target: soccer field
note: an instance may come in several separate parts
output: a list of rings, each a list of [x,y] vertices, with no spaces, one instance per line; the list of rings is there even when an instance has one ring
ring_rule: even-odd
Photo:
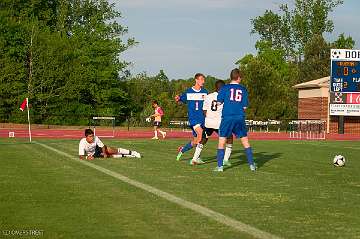
[[[239,142],[235,143],[231,158],[232,166],[221,173],[212,171],[216,166],[216,141],[211,141],[205,146],[201,158],[207,163],[203,165],[191,166],[187,163],[193,152],[184,154],[183,161],[176,162],[176,147],[186,142],[185,140],[152,141],[148,140],[103,140],[108,145],[132,149],[142,153],[143,159],[126,158],[122,159],[97,159],[90,162],[77,160],[78,141],[70,140],[37,140],[37,143],[16,143],[0,138],[0,238],[24,238],[14,234],[20,231],[39,230],[41,235],[25,237],[32,238],[235,238],[360,238],[360,142],[320,141],[252,141],[254,156],[258,166],[258,171],[254,173],[249,170],[243,150]],[[346,156],[346,166],[338,169],[332,165],[332,159],[337,153]]]

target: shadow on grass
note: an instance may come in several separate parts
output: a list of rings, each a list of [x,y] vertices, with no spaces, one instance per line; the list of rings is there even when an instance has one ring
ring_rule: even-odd
[[[278,158],[283,154],[281,153],[277,153],[261,152],[257,152],[253,154],[254,160],[258,168],[260,168],[265,164],[270,161]],[[231,157],[231,163],[232,165],[228,167],[225,168],[228,169],[238,166],[239,166],[243,164],[247,164],[247,159],[245,154],[240,150],[235,150],[237,151],[233,151]],[[237,159],[241,158],[240,159],[240,160]]]
[[[259,152],[255,152],[253,156],[256,164],[258,168],[260,168],[269,161],[279,158],[282,154],[283,153],[279,153]],[[229,169],[235,167],[245,164],[247,164],[247,160],[246,155],[245,155],[243,150],[233,150],[230,158],[231,164],[232,165],[227,167],[224,169]],[[215,163],[216,165],[217,160],[216,155],[212,156],[206,157],[201,157],[201,160],[203,160],[205,165],[206,164]],[[181,159],[181,161],[189,161],[193,158],[183,158],[185,159]]]

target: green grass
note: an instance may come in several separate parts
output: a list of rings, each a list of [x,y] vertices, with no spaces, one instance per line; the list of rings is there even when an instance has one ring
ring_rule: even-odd
[[[253,141],[254,155],[260,169],[255,174],[249,170],[241,145],[236,142],[231,159],[233,165],[222,173],[211,172],[216,165],[216,141],[210,141],[203,151],[202,158],[207,164],[195,166],[187,165],[193,152],[184,154],[182,162],[175,161],[177,147],[187,141],[181,140],[151,141],[147,140],[105,140],[108,145],[133,149],[142,153],[143,159],[96,159],[93,163],[176,196],[203,206],[264,231],[286,238],[360,238],[360,157],[360,142],[271,141]],[[0,239],[4,230],[15,230],[36,229],[45,231],[40,238],[254,238],[230,227],[222,225],[211,219],[127,184],[61,155],[35,144],[10,142],[0,138]],[[57,149],[76,156],[79,141],[63,140],[39,141]],[[342,168],[332,167],[332,158],[337,154],[342,154],[347,158],[346,166]]]

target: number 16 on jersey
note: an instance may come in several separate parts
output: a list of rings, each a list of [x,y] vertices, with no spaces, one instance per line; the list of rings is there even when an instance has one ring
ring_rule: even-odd
[[[242,100],[242,93],[243,93],[241,89],[235,89],[231,88],[230,91],[230,100],[232,101],[241,102]]]

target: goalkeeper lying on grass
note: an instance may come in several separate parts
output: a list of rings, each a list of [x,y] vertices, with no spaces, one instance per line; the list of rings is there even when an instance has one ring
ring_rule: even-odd
[[[79,158],[82,159],[92,160],[95,158],[101,157],[105,158],[110,157],[116,158],[127,157],[132,157],[141,158],[141,157],[140,153],[126,149],[120,148],[115,148],[104,145],[100,139],[98,137],[94,136],[94,132],[90,129],[86,129],[85,132],[85,138],[80,139],[79,148]]]

